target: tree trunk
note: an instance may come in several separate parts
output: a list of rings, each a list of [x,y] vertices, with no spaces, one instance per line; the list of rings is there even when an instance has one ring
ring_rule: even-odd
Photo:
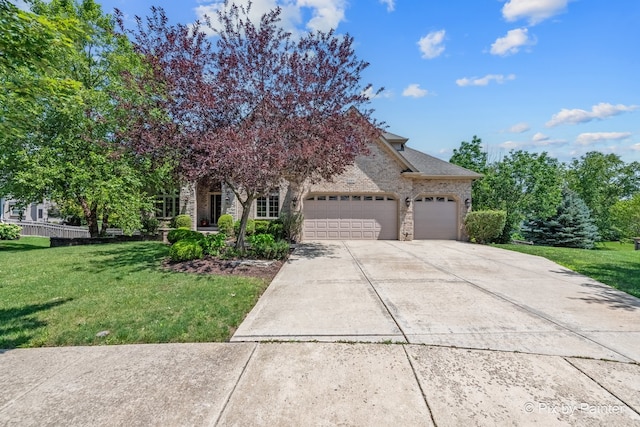
[[[82,198],[77,199],[83,210],[84,215],[89,229],[90,237],[95,238],[99,237],[97,206],[96,202],[90,205],[89,204],[86,199]]]
[[[107,209],[105,208],[104,212],[103,213],[102,224],[100,232],[100,236],[105,236],[107,233],[107,229],[109,226],[109,214]]]
[[[251,206],[256,197],[252,195],[249,195],[244,202],[240,199],[239,199],[243,209],[238,235],[236,241],[236,249],[242,253],[246,250],[244,249],[245,239],[246,225],[249,217]]]

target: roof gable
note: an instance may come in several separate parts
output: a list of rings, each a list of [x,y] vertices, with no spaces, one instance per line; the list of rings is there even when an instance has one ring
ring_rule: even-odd
[[[404,146],[409,139],[389,132],[384,132],[380,139],[401,162],[407,166],[405,173],[409,173],[413,178],[435,178],[439,177],[446,178],[469,179],[477,179],[483,176],[475,172],[448,162],[411,148]],[[402,150],[395,149],[401,145]]]

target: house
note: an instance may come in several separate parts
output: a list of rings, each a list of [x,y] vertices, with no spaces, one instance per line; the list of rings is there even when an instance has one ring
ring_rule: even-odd
[[[466,236],[462,225],[464,217],[471,206],[471,184],[481,175],[413,149],[407,146],[408,139],[391,133],[385,133],[377,140],[370,143],[368,154],[358,156],[353,164],[333,180],[307,185],[300,189],[294,189],[289,185],[282,185],[279,191],[258,199],[251,208],[250,217],[256,219],[276,219],[282,211],[301,211],[304,216],[302,240],[335,239],[382,239],[393,240],[438,239],[465,240]],[[193,218],[193,228],[200,228],[202,219],[214,226],[221,214],[230,214],[236,219],[240,218],[242,208],[231,191],[218,184],[211,186],[194,183],[182,188],[179,194],[162,195],[158,200],[158,211],[166,217],[176,214],[178,209]]]
[[[25,205],[14,199],[10,199],[0,198],[0,222],[9,221],[13,222],[17,221],[38,222],[47,222],[49,218],[49,210],[52,204],[48,201],[44,201],[40,203],[31,203]]]

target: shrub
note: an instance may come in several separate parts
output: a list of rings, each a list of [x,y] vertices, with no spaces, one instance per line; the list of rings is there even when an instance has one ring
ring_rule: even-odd
[[[203,239],[204,235],[201,233],[190,229],[185,227],[181,228],[170,230],[167,236],[168,243],[174,244],[179,241],[186,240],[191,240],[198,241]]]
[[[175,262],[182,261],[186,261],[190,260],[199,259],[203,257],[203,249],[198,240],[184,239],[186,240],[180,240],[171,246],[169,253],[171,260]]]
[[[189,228],[189,230],[192,226],[192,223],[190,215],[182,214],[175,217],[172,222],[173,222],[173,228]]]
[[[283,238],[283,227],[282,223],[278,220],[277,220],[270,222],[268,229],[268,234],[272,235],[274,238],[279,240]]]
[[[276,241],[271,234],[257,234],[250,237],[249,242],[251,245],[250,254],[256,257],[266,259],[282,259],[289,253],[289,246],[288,242],[282,240]]]
[[[0,223],[0,240],[14,240],[19,239],[20,235],[21,229],[18,225],[12,224],[8,224]]]
[[[465,218],[464,221],[465,228],[470,238],[478,243],[486,243],[501,235],[506,223],[506,211],[490,210],[484,211],[473,211],[468,213]]]
[[[254,223],[254,230],[255,234],[265,234],[269,232],[270,221],[266,220],[255,220]]]
[[[594,248],[594,244],[599,238],[596,225],[591,217],[589,209],[582,199],[573,191],[564,188],[562,201],[558,207],[557,215],[544,219],[533,219],[524,224],[522,230],[524,235],[535,243],[540,245],[590,249]]]
[[[254,234],[255,232],[255,222],[253,219],[249,218],[247,222],[245,230],[245,234],[246,236],[250,236]],[[240,220],[234,222],[234,231],[236,235],[238,235],[240,227]]]
[[[304,218],[301,212],[294,212],[292,213],[282,213],[278,219],[278,223],[282,224],[282,238],[288,241],[293,242],[297,241],[302,231],[303,222]]]
[[[158,219],[154,217],[150,216],[143,216],[142,220],[142,224],[141,231],[144,233],[152,235],[157,233],[160,226],[160,223]]]
[[[210,255],[215,256],[219,256],[223,253],[226,246],[226,240],[227,236],[223,233],[219,233],[215,234],[210,234],[200,241],[200,245],[202,246],[204,253]]]
[[[229,214],[224,214],[219,217],[217,224],[219,232],[221,232],[229,236],[234,236],[234,226],[233,217]]]

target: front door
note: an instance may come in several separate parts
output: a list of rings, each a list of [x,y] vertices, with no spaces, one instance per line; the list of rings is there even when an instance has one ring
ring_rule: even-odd
[[[222,213],[222,194],[212,194],[210,202],[210,217],[211,225],[213,226],[217,225],[218,220]]]

